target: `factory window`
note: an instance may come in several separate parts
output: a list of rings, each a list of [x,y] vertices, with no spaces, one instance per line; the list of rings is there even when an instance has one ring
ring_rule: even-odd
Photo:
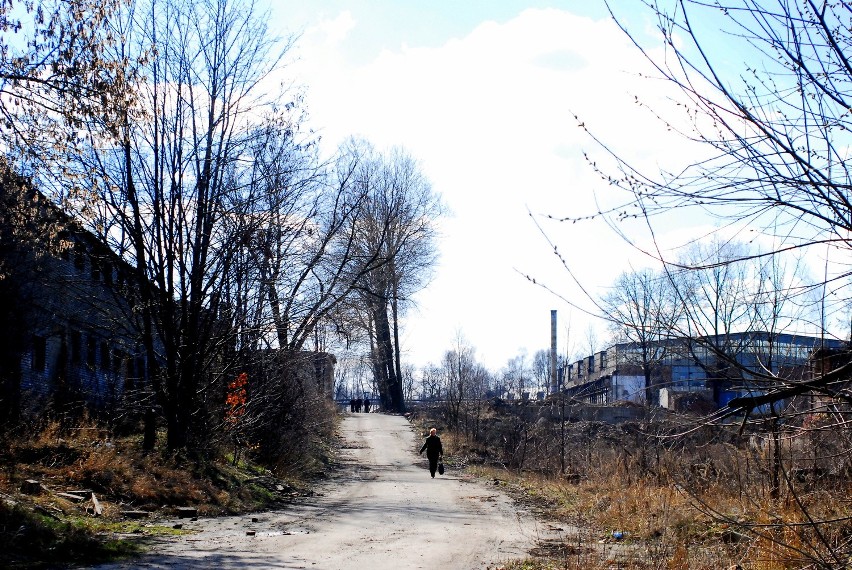
[[[100,347],[101,353],[101,368],[105,371],[111,370],[111,355],[110,348],[107,342],[102,342]]]
[[[87,364],[90,368],[94,369],[96,365],[97,359],[97,342],[95,338],[89,336],[87,340]]]
[[[85,253],[82,247],[78,246],[75,250],[74,265],[76,270],[81,274],[85,269]]]
[[[101,277],[101,272],[100,261],[95,257],[90,257],[91,269],[91,276],[92,280],[96,281],[100,281]]]
[[[32,355],[31,366],[33,371],[40,372],[44,372],[46,368],[46,341],[45,337],[34,335],[32,341]]]
[[[82,336],[80,332],[73,329],[70,333],[70,345],[71,352],[70,356],[72,364],[79,364],[82,360]]]

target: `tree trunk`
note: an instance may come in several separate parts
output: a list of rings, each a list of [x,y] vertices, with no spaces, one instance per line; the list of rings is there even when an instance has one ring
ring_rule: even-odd
[[[653,385],[652,380],[652,375],[650,367],[646,365],[643,366],[646,400],[646,406],[652,406],[654,403]]]
[[[370,357],[375,383],[379,391],[379,397],[382,407],[387,410],[392,409],[392,403],[389,396],[388,389],[387,367],[383,366],[382,355],[378,339],[376,320],[376,315],[379,310],[377,307],[373,306],[370,311],[370,325],[369,329],[370,347]]]
[[[156,406],[165,407],[165,398],[161,382],[157,358],[153,318],[154,296],[150,289],[147,271],[147,259],[144,240],[141,209],[134,181],[132,162],[129,119],[125,111],[124,118],[125,137],[123,143],[124,162],[127,190],[127,202],[133,213],[133,222],[131,232],[131,238],[137,263],[134,269],[134,277],[138,285],[142,325],[141,332],[146,364],[142,377],[145,384],[149,383],[154,395],[154,402],[145,401],[143,417],[144,428],[143,451],[153,451],[156,441]]]
[[[394,356],[393,361],[395,369],[395,377],[397,381],[397,389],[398,403],[397,412],[404,413],[406,409],[405,406],[403,388],[402,384],[403,380],[401,368],[401,361],[399,337],[398,314],[398,301],[397,280],[393,281],[393,296],[391,302],[393,325]]]
[[[770,495],[772,499],[776,500],[780,497],[782,473],[782,451],[779,422],[775,417],[771,422],[771,484]]]
[[[375,315],[377,350],[382,376],[387,378],[387,396],[390,410],[402,413],[406,410],[402,399],[401,384],[397,378],[394,364],[393,344],[388,315],[387,299],[376,304]]]

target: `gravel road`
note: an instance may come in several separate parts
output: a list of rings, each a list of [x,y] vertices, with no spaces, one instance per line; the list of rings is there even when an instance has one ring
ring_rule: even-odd
[[[405,419],[391,414],[347,414],[342,422],[343,468],[318,489],[317,495],[291,508],[249,516],[213,518],[184,523],[184,528],[198,531],[178,538],[158,539],[150,555],[130,563],[99,566],[99,570],[142,568],[197,569],[201,568],[232,569],[303,568],[327,570],[346,569],[392,570],[422,568],[456,570],[496,568],[510,559],[521,558],[552,531],[496,489],[449,470],[442,476],[430,477],[425,456],[416,455],[422,440]]]

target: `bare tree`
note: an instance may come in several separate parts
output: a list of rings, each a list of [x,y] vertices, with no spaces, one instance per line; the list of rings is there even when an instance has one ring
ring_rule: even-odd
[[[357,235],[356,256],[370,262],[370,270],[364,271],[359,286],[366,313],[375,375],[383,405],[387,409],[403,412],[405,408],[401,381],[400,320],[412,294],[428,283],[436,257],[435,240],[435,220],[440,216],[442,206],[416,161],[402,149],[397,148],[384,155],[377,153],[367,142],[354,140],[349,143],[350,152],[364,157],[355,173],[355,185],[365,193],[366,197],[353,226]]]
[[[532,377],[535,382],[535,387],[537,391],[542,391],[546,394],[549,393],[551,369],[551,357],[550,350],[546,349],[542,349],[535,352],[533,356],[531,369]]]
[[[616,342],[628,344],[629,348],[626,352],[632,356],[623,364],[638,367],[644,377],[645,401],[649,404],[655,402],[657,393],[655,375],[667,355],[668,345],[666,341],[672,337],[683,314],[683,304],[675,297],[669,276],[649,269],[623,273],[602,300],[600,305],[607,319]],[[620,370],[619,374],[630,374],[627,370]]]
[[[233,277],[241,249],[262,218],[248,215],[263,205],[256,179],[269,155],[288,147],[280,140],[287,128],[272,112],[265,129],[256,126],[268,105],[258,88],[289,45],[276,43],[266,32],[264,15],[257,12],[253,2],[218,0],[202,4],[177,0],[151,0],[134,6],[125,15],[121,51],[139,56],[124,61],[140,61],[137,101],[119,106],[122,116],[115,145],[94,138],[88,153],[81,156],[81,170],[90,173],[89,186],[100,191],[97,210],[80,212],[99,236],[136,268],[137,282],[154,284],[142,289],[137,312],[154,393],[168,424],[168,446],[174,450],[207,438],[221,411],[222,386],[235,373],[224,364],[222,347],[235,347],[235,330],[232,308],[240,287]]]
[[[749,257],[770,258],[800,251],[804,257],[827,259],[823,282],[796,284],[799,292],[816,289],[833,291],[821,300],[823,315],[819,321],[807,323],[812,334],[847,338],[849,325],[838,329],[830,324],[843,321],[849,305],[848,274],[845,263],[832,263],[826,252],[846,250],[850,222],[848,192],[850,177],[844,161],[848,123],[846,80],[850,75],[846,51],[848,11],[840,5],[807,1],[799,3],[776,2],[770,7],[748,0],[712,6],[701,2],[683,1],[671,3],[645,2],[657,19],[667,57],[659,58],[626,28],[622,27],[659,73],[684,95],[685,117],[662,117],[670,126],[687,125],[678,132],[688,139],[702,144],[707,154],[676,172],[642,172],[615,154],[620,174],[604,173],[610,185],[626,191],[627,201],[609,212],[618,220],[628,216],[626,206],[635,206],[653,227],[677,208],[707,211],[727,221],[726,231],[754,231],[772,246],[757,253],[743,251],[712,258],[665,260],[717,282],[718,304],[706,294],[702,301],[712,312],[694,313],[689,322],[699,327],[688,332],[705,331],[716,336],[726,321],[733,323],[754,317],[754,313],[730,301],[724,290],[728,274]],[[834,375],[795,387],[783,387],[756,398],[736,399],[732,405],[747,410],[818,388],[838,396]],[[742,57],[751,56],[755,61],[743,61],[740,68],[718,61],[706,46],[713,32],[705,23],[721,21],[728,48],[736,44]],[[703,291],[710,291],[714,284],[705,280]]]
[[[450,425],[470,437],[477,437],[479,432],[483,403],[489,388],[489,373],[476,359],[474,347],[470,345],[462,332],[458,331],[452,348],[445,353],[442,364],[442,390],[444,413]]]
[[[304,375],[335,346],[349,352],[338,340],[353,343],[356,329],[351,320],[359,315],[353,299],[363,275],[377,266],[376,259],[354,255],[357,236],[355,220],[367,196],[353,181],[359,157],[345,155],[327,165],[318,162],[315,141],[300,134],[301,115],[276,114],[259,127],[244,157],[251,168],[245,175],[245,183],[240,185],[241,199],[234,201],[235,211],[223,221],[234,225],[225,232],[237,238],[227,263],[229,277],[222,285],[222,294],[233,313],[233,324],[238,330],[239,361],[250,366],[257,354],[276,354],[275,379],[252,391],[251,418],[255,441],[265,442],[261,451],[273,457],[286,452],[288,444],[304,438],[302,426],[310,424],[314,415],[322,413],[318,400],[333,393],[319,393],[314,378]],[[360,366],[354,368],[353,357],[347,353],[341,365],[348,369],[349,381],[342,393],[362,394],[371,388],[361,383]]]
[[[428,364],[421,369],[421,391],[420,395],[421,399],[428,400],[440,399],[443,395],[443,390],[444,384],[442,380],[443,376],[443,371],[442,367],[434,364]]]
[[[715,257],[666,259],[659,247],[661,260],[693,273],[692,285],[683,291],[690,312],[688,333],[707,333],[718,342],[708,347],[719,357],[716,375],[721,380],[736,374],[759,375],[765,389],[731,400],[722,416],[741,415],[740,431],[749,427],[769,433],[779,451],[779,428],[790,441],[814,441],[813,417],[821,417],[816,430],[831,429],[836,442],[848,442],[850,357],[846,352],[816,351],[812,379],[795,382],[780,382],[775,368],[739,366],[729,353],[737,347],[722,346],[729,330],[759,325],[778,331],[798,325],[821,337],[848,338],[849,274],[847,262],[852,215],[848,161],[852,69],[848,51],[852,18],[847,3],[808,0],[763,2],[744,0],[711,3],[687,0],[664,2],[643,2],[656,17],[663,50],[654,50],[616,16],[616,20],[662,78],[679,91],[682,117],[652,109],[671,129],[702,148],[701,157],[667,171],[645,171],[614,151],[617,170],[602,172],[609,186],[625,191],[623,201],[606,214],[616,222],[637,212],[657,231],[670,212],[682,216],[690,210],[708,212],[720,220],[719,235],[752,233],[769,246],[758,252],[740,251]],[[775,451],[771,497],[779,501],[782,484],[797,513],[780,523],[781,532],[738,523],[739,529],[788,553],[790,562],[816,568],[839,568],[847,564],[850,549],[831,514],[819,512],[806,502],[791,471],[798,460],[792,447],[785,461]],[[804,259],[821,261],[824,276],[812,284],[772,278],[764,270],[740,280],[744,261],[751,258],[788,260],[795,251]],[[809,291],[820,291],[821,317],[784,324],[778,309]],[[849,454],[849,446],[824,448],[823,462]],[[721,520],[732,520],[706,503],[702,508]],[[806,421],[803,410],[790,406],[795,402],[810,402]],[[724,55],[711,47],[720,37],[725,43]],[[760,287],[738,288],[754,278],[761,280]],[[748,290],[748,304],[737,301],[740,291]]]
[[[515,392],[520,399],[525,393],[528,394],[529,388],[530,370],[527,363],[527,356],[526,352],[522,352],[509,359],[501,374],[506,389],[511,392]]]
[[[722,390],[732,382],[743,377],[736,363],[738,356],[745,347],[742,337],[736,337],[733,333],[752,330],[753,324],[749,319],[753,314],[751,294],[752,274],[753,265],[746,260],[748,249],[742,244],[714,240],[709,243],[696,245],[689,250],[681,263],[693,269],[687,272],[679,288],[687,318],[681,333],[690,341],[689,350],[694,353],[701,351],[710,351],[711,358],[695,358],[707,375],[714,399],[718,403]]]

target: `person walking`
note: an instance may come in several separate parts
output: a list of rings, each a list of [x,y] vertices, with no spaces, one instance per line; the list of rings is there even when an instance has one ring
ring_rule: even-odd
[[[421,455],[425,449],[429,464],[429,469],[433,479],[438,468],[438,461],[442,458],[443,452],[442,442],[437,434],[436,428],[431,428],[430,432],[419,452]]]

